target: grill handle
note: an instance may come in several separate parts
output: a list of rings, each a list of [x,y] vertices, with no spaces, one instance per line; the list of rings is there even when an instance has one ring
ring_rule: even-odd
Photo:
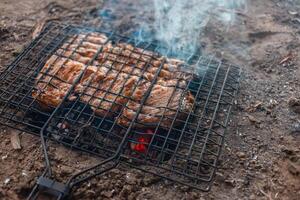
[[[27,198],[27,200],[35,200],[44,199],[43,196],[47,195],[48,198],[51,197],[50,199],[57,200],[67,199],[69,196],[70,192],[73,187],[78,185],[83,182],[96,176],[104,173],[116,167],[119,163],[119,159],[115,159],[118,157],[118,154],[115,155],[99,163],[94,166],[87,169],[76,174],[72,176],[66,184],[58,182],[54,180],[43,175],[39,177],[35,185],[30,194]]]
[[[45,196],[47,196],[47,199],[52,199],[61,200],[67,198],[69,194],[70,188],[68,185],[58,182],[52,179],[48,178],[44,176],[40,176],[38,179],[36,184],[30,194],[27,198],[27,200],[35,200],[44,199]]]

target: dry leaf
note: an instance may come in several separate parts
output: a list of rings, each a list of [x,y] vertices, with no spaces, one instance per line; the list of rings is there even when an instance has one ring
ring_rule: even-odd
[[[46,20],[41,20],[43,21],[39,21],[35,27],[35,28],[32,34],[32,39],[34,39],[40,34],[43,29],[44,26],[46,22]]]
[[[35,27],[35,28],[32,34],[32,38],[35,39],[42,31],[46,23],[51,21],[58,20],[61,18],[59,17],[48,17],[50,18],[45,18],[39,21]]]
[[[20,138],[19,136],[20,132],[18,131],[13,131],[11,134],[11,139],[10,137],[11,141],[11,142],[13,149],[14,149],[18,150],[22,148],[21,145]]]
[[[292,60],[293,56],[290,52],[289,54],[282,59],[279,64],[281,65],[291,60]]]
[[[247,115],[248,118],[250,122],[254,123],[258,123],[259,125],[260,121],[260,120],[251,115]]]
[[[247,108],[246,109],[247,112],[254,112],[258,109],[262,107],[263,103],[264,102],[258,101],[253,105],[251,105]]]

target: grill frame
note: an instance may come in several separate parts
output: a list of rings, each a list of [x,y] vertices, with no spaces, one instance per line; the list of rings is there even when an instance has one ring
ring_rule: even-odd
[[[225,134],[234,100],[237,93],[241,74],[240,68],[214,59],[213,57],[204,57],[186,52],[183,54],[190,55],[184,62],[190,63],[198,59],[200,72],[194,71],[194,73],[205,73],[202,79],[198,89],[203,87],[207,84],[210,89],[203,91],[209,98],[201,97],[204,104],[200,119],[197,125],[196,129],[203,128],[201,124],[204,120],[208,120],[209,128],[199,131],[203,136],[199,135],[197,131],[189,138],[185,130],[181,130],[180,138],[175,139],[171,137],[173,127],[168,131],[166,136],[162,136],[158,134],[159,128],[155,131],[155,136],[151,136],[151,142],[146,144],[149,149],[152,147],[163,154],[171,154],[177,152],[173,155],[173,164],[174,162],[174,156],[178,156],[179,161],[184,161],[197,163],[197,161],[190,159],[192,152],[199,150],[195,143],[202,142],[204,146],[201,151],[197,171],[201,164],[203,157],[207,155],[207,145],[211,142],[218,146],[216,152],[208,152],[214,155],[213,164],[208,163],[211,169],[207,179],[194,177],[186,171],[188,171],[189,164],[185,163],[186,166],[184,170],[179,167],[181,163],[168,165],[164,166],[164,160],[159,160],[157,164],[150,163],[151,158],[133,157],[123,152],[128,151],[129,142],[138,143],[134,137],[130,136],[132,132],[133,122],[127,130],[116,149],[107,156],[104,156],[105,160],[99,164],[88,169],[74,176],[68,181],[68,185],[73,186],[78,184],[94,176],[114,167],[120,162],[133,167],[191,187],[197,189],[208,191],[211,187],[213,178],[217,168],[217,162],[220,156],[224,141]],[[48,24],[41,34],[30,44],[0,76],[0,82],[8,81],[8,84],[15,84],[6,79],[10,73],[17,73],[17,69],[24,59],[32,54],[34,49],[40,45],[42,49],[37,54],[33,56],[32,60],[24,70],[32,70],[27,67],[33,66],[37,66],[23,84],[26,88],[26,81],[34,82],[35,77],[39,72],[47,60],[64,42],[68,37],[80,32],[99,32],[107,35],[109,39],[120,38],[125,42],[133,44],[135,46],[142,46],[146,44],[155,48],[151,49],[155,52],[159,49],[165,48],[153,43],[147,42],[141,42],[134,39],[95,29],[52,22]],[[48,119],[37,127],[23,121],[20,123],[28,127],[25,129],[16,124],[1,121],[6,117],[3,114],[3,104],[10,104],[9,100],[3,99],[3,88],[0,87],[1,97],[1,109],[0,124],[4,125],[37,135],[40,133],[45,154],[46,164],[46,169],[43,175],[51,176],[51,171],[50,162],[47,152],[47,138],[57,141],[57,138],[51,137],[51,133],[47,132],[47,127],[59,112],[61,111],[67,97],[73,89],[73,85],[64,99],[63,103],[57,107],[51,112],[44,113]],[[192,147],[190,148],[188,157],[180,157],[177,151],[184,137],[188,140],[192,139]],[[72,148],[80,150],[103,157],[102,153],[97,153],[74,145],[58,141],[60,143]],[[218,114],[220,113],[219,109],[224,103],[227,107],[221,122],[216,119]],[[168,144],[169,139],[172,142],[178,143],[175,151],[170,150],[165,148]],[[165,143],[161,149],[155,146],[155,138],[156,136]],[[173,56],[166,47],[167,56]],[[11,120],[18,115],[16,111],[11,117]],[[144,103],[151,90],[144,96]],[[218,142],[214,141],[211,136],[217,137]],[[102,167],[108,163],[113,163],[108,167]],[[18,74],[20,78],[23,75],[24,71]],[[21,102],[26,99],[29,93],[27,93]],[[17,94],[18,90],[14,90],[13,96]],[[216,98],[210,99],[214,95],[220,95]],[[135,165],[141,162],[146,165]],[[196,97],[201,93],[197,90]],[[212,73],[212,78],[206,75]],[[194,114],[189,113],[188,118]],[[225,74],[219,71],[225,70]],[[181,144],[186,148],[187,144]],[[225,94],[227,99],[222,98]],[[143,109],[141,105],[139,112]],[[49,45],[45,46],[44,41]],[[22,85],[18,85],[20,90]],[[138,134],[138,130],[133,132]],[[165,174],[161,173],[164,169]],[[21,103],[16,106],[20,107]],[[183,129],[187,129],[185,125]],[[204,138],[204,141],[199,140]],[[193,150],[193,145],[196,146]],[[56,33],[57,35],[50,35]],[[216,87],[214,91],[214,84]],[[37,64],[32,63],[37,62]],[[218,81],[223,80],[223,82]]]

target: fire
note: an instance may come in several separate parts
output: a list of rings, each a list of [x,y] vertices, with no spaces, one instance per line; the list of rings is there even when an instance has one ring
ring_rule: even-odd
[[[153,130],[149,129],[147,129],[145,135],[142,135],[137,138],[137,143],[130,143],[131,150],[141,153],[146,153],[148,149],[148,146],[151,140],[153,134],[154,134]]]

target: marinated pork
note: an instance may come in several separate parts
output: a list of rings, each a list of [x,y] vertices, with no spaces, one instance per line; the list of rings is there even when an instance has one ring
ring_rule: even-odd
[[[36,79],[36,90],[32,91],[32,96],[37,99],[43,107],[54,108],[60,104],[67,94],[70,101],[74,100],[75,96],[79,98],[81,102],[88,104],[94,111],[96,115],[103,117],[116,118],[118,125],[128,127],[135,118],[133,126],[137,128],[161,125],[162,128],[167,128],[174,124],[180,123],[193,108],[194,100],[194,96],[187,90],[188,83],[192,78],[191,74],[182,71],[183,62],[177,60],[164,58],[153,52],[134,47],[132,45],[123,43],[113,44],[107,40],[106,36],[96,33],[90,34],[82,34],[71,37],[46,63]]]
[[[173,79],[160,84],[155,84],[151,90],[149,95],[146,100],[143,99],[145,94],[150,86],[149,82],[142,83],[135,91],[132,96],[132,100],[128,101],[128,102],[122,112],[121,116],[118,120],[119,125],[128,126],[134,119],[138,110],[141,106],[143,102],[142,108],[139,114],[134,123],[134,127],[141,128],[146,126],[150,127],[154,127],[159,126],[163,128],[171,127],[172,123],[175,123],[172,125],[178,125],[192,109],[194,101],[194,97],[190,92],[175,86]],[[176,120],[173,121],[174,117]]]

